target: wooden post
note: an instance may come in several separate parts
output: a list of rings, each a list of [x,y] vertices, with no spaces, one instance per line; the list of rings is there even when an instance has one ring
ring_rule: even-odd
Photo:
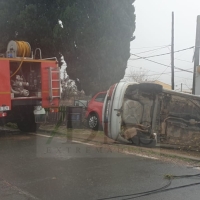
[[[172,90],[174,90],[174,12],[172,12],[172,34],[171,49],[171,80]]]
[[[193,83],[192,94],[196,95],[196,86],[197,88],[196,81],[197,81],[196,78],[196,74],[197,66],[199,66],[199,56],[200,40],[200,15],[198,16],[197,17],[197,21],[196,36],[195,46],[194,61],[194,68],[193,79]]]

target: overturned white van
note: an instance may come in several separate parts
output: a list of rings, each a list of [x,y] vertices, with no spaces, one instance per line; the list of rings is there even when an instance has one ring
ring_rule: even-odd
[[[200,144],[200,97],[183,93],[163,89],[161,85],[150,83],[139,83],[141,84],[130,82],[122,81],[117,84],[111,86],[107,93],[104,103],[102,116],[104,133],[110,138],[120,142],[131,143],[142,146],[154,147],[158,142],[162,142],[174,144],[181,144],[193,141],[194,137],[196,138],[195,142]]]

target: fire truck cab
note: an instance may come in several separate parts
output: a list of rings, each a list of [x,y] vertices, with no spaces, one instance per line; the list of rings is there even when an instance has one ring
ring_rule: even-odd
[[[57,58],[52,58],[42,59],[41,55],[41,51],[42,50],[38,49],[34,52],[40,51],[40,55],[38,60],[31,50],[30,46],[27,42],[19,41],[10,41],[8,45],[6,54],[0,57],[0,78],[1,82],[0,87],[0,124],[2,125],[9,122],[17,123],[18,127],[21,131],[28,132],[33,132],[37,130],[38,124],[45,122],[45,109],[54,108],[59,107],[60,93],[60,71],[58,65]]]

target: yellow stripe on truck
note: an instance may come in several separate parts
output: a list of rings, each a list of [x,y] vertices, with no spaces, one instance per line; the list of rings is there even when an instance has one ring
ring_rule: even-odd
[[[49,93],[49,91],[42,91],[42,93]],[[59,92],[59,90],[53,90],[53,92]]]
[[[0,94],[11,94],[11,92],[0,92]]]

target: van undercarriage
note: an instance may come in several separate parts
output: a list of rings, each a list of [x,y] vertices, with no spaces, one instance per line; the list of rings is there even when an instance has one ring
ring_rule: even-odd
[[[118,111],[118,115],[121,115],[122,120],[121,127],[121,136],[126,139],[138,145],[142,141],[154,139],[161,143],[180,144],[186,144],[191,145],[192,142],[194,146],[195,145],[200,145],[200,100],[194,96],[173,92],[175,91],[168,91],[162,90],[161,86],[153,84],[145,84],[143,86],[140,84],[136,85],[129,85],[125,93],[122,108]],[[149,88],[146,86],[149,85]]]

